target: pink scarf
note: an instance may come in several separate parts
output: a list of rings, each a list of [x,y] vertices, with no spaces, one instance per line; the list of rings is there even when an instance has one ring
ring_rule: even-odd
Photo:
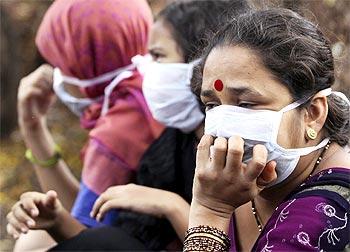
[[[129,65],[133,56],[139,54],[145,54],[149,30],[152,23],[152,15],[146,0],[56,0],[48,10],[39,28],[36,39],[37,47],[44,58],[52,65],[59,68],[66,75],[82,79],[89,79],[125,66]],[[159,136],[164,127],[153,120],[142,95],[141,86],[142,81],[140,75],[135,71],[132,77],[121,82],[112,93],[109,112],[104,116],[100,118],[101,104],[96,103],[87,108],[81,120],[82,127],[92,129],[89,136],[96,139],[105,145],[113,152],[121,156],[132,166],[136,166],[143,153],[152,141]],[[82,90],[88,97],[96,97],[102,95],[105,87],[108,83],[93,87],[89,87]],[[139,130],[139,124],[148,126],[152,137],[148,133],[146,141],[138,141],[145,138],[145,132]],[[142,122],[139,117],[135,117],[135,105],[145,116]],[[118,104],[118,109],[114,109],[114,104]],[[136,151],[127,151],[132,149]]]

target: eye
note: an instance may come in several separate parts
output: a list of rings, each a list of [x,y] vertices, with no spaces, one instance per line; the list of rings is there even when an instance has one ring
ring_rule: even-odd
[[[239,102],[238,105],[240,107],[246,108],[250,108],[254,106],[255,105],[257,104],[246,102]]]
[[[219,105],[216,103],[206,103],[205,106],[205,111],[208,111],[213,108]]]
[[[161,59],[166,57],[167,56],[163,54],[158,52],[152,51],[149,52],[152,57],[153,60],[155,61],[159,61]]]

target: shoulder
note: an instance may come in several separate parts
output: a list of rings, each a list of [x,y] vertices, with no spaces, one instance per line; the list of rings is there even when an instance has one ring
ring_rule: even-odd
[[[266,225],[256,244],[256,249],[260,251],[285,250],[295,251],[322,250],[343,250],[347,243],[349,243],[349,235],[350,228],[348,222],[349,208],[339,204],[336,200],[333,200],[328,197],[312,195],[308,195],[300,198],[293,198],[281,204],[276,210]]]

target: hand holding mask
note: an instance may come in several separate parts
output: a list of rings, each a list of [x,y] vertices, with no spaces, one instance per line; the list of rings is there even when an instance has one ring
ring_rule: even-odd
[[[229,218],[237,207],[253,199],[265,186],[273,181],[276,177],[275,169],[276,165],[275,161],[267,161],[268,152],[263,145],[256,145],[253,149],[252,159],[246,164],[242,162],[244,150],[244,142],[242,138],[237,136],[233,136],[228,139],[221,137],[215,139],[209,135],[204,135],[201,140],[198,146],[196,165],[197,163],[195,178],[193,188],[193,200],[192,205],[195,204],[210,209],[227,216]]]

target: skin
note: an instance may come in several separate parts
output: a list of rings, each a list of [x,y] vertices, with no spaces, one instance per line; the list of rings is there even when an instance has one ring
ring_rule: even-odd
[[[82,231],[85,227],[80,224],[77,220],[72,217],[68,211],[64,208],[59,200],[55,191],[48,191],[47,193],[29,192],[22,194],[20,200],[12,207],[12,211],[7,216],[8,223],[7,228],[7,232],[13,236],[16,240],[22,233],[27,233],[31,228],[32,230],[41,229],[45,230],[57,241],[61,241],[71,237]],[[70,224],[69,228],[67,228],[66,224]]]
[[[21,132],[27,148],[31,149],[34,156],[40,160],[46,160],[52,157],[54,153],[54,141],[47,125],[47,115],[50,108],[56,99],[52,88],[53,82],[53,68],[48,65],[43,65],[20,81],[18,93],[18,120]],[[42,189],[46,191],[53,189],[59,194],[65,208],[70,209],[74,201],[79,188],[79,182],[73,175],[64,161],[60,160],[56,166],[49,169],[44,169],[34,164],[34,168]]]
[[[154,61],[161,63],[184,63],[184,59],[183,54],[181,49],[176,42],[172,34],[172,30],[166,22],[159,18],[153,25],[150,34],[148,45],[148,49]]]
[[[283,182],[275,186],[265,189],[265,186],[276,178],[276,161],[267,162],[267,152],[264,146],[258,145],[254,147],[252,160],[246,165],[242,163],[243,149],[244,140],[238,136],[233,136],[228,139],[204,135],[199,143],[197,153],[197,163],[190,214],[189,227],[201,225],[210,225],[228,232],[231,215],[235,213],[236,226],[238,234],[238,244],[239,250],[246,251],[251,250],[259,234],[251,208],[250,202],[253,198],[264,226],[274,210],[290,192],[304,181],[309,176],[322,149],[302,157],[293,173]],[[291,103],[293,99],[287,88],[273,77],[269,70],[265,68],[260,59],[254,51],[238,46],[225,46],[213,49],[207,59],[204,67],[201,98],[207,110],[222,104],[239,106],[254,109],[267,109],[277,111]],[[292,110],[283,114],[277,141],[282,146],[286,148],[295,148],[317,145],[324,137],[324,131],[323,126],[327,116],[327,98],[317,93],[312,99],[310,105],[305,108]],[[322,161],[314,173],[332,166],[350,167],[350,157],[337,143],[332,143],[330,147],[326,152]],[[315,140],[311,140],[306,137],[306,128],[313,128],[319,134]],[[224,88],[220,93],[213,88],[213,82],[220,78],[224,84]],[[213,156],[209,158],[211,145],[214,145]],[[275,94],[279,94],[277,100]]]

